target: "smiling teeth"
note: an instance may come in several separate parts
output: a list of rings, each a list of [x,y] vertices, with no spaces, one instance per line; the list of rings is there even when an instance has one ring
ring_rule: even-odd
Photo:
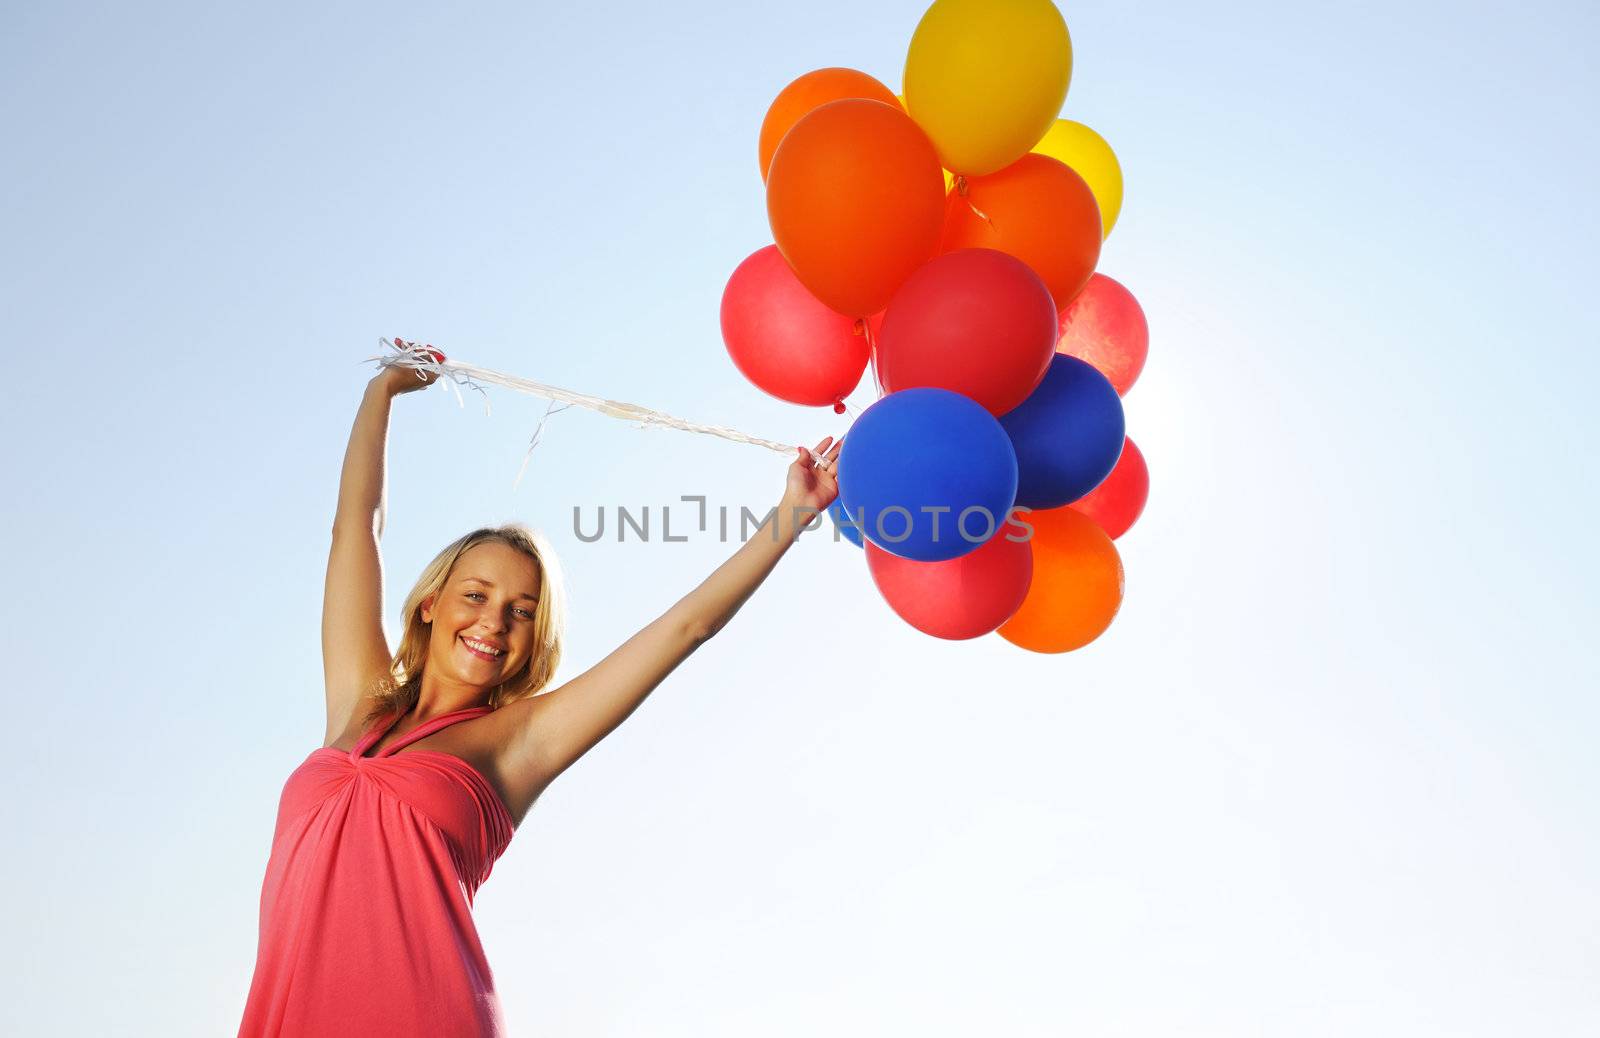
[[[480,642],[475,641],[471,639],[464,638],[463,641],[471,647],[479,651],[493,655],[497,657],[503,654],[503,650],[499,650]]]

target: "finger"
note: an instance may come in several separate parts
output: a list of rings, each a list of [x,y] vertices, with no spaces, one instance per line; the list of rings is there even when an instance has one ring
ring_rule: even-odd
[[[824,453],[828,450],[828,446],[833,436],[828,436],[818,443],[816,447],[813,449],[815,453]]]

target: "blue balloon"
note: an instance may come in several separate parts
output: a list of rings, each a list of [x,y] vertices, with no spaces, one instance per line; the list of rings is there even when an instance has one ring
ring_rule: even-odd
[[[844,538],[859,548],[864,548],[861,530],[859,526],[846,517],[843,507],[842,494],[828,507],[827,511],[835,526]]]
[[[1032,509],[1058,508],[1080,499],[1105,479],[1117,463],[1125,441],[1125,419],[1120,398],[1111,382],[1091,364],[1072,356],[1058,353],[1052,360],[1043,380],[1021,404],[998,419],[1009,436],[1017,458],[1019,477],[1016,504]]]
[[[942,388],[918,387],[891,393],[869,406],[846,432],[839,461],[840,500],[848,514],[862,519],[866,538],[892,554],[920,561],[942,561],[962,556],[978,548],[1005,524],[1015,499],[1018,469],[1009,437],[989,411],[964,395]]]

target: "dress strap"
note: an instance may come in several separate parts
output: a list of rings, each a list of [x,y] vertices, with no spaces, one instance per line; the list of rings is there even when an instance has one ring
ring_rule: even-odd
[[[361,737],[348,754],[353,758],[364,757],[367,750],[387,733],[399,719],[402,714],[395,714],[386,721],[381,719],[373,724]]]
[[[392,755],[407,745],[461,721],[492,712],[493,707],[484,706],[463,709],[438,716],[416,727],[380,751],[374,759]],[[362,757],[370,747],[383,738],[403,714],[397,714],[386,723],[376,724],[351,752],[354,757]]]

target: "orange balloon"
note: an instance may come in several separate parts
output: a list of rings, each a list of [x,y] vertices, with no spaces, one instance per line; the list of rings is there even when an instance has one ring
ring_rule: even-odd
[[[772,157],[782,138],[799,119],[823,104],[840,99],[855,98],[875,100],[904,108],[897,96],[878,80],[862,72],[846,68],[830,67],[807,73],[794,80],[779,93],[769,108],[761,127],[758,148],[762,180],[767,178]]]
[[[1017,521],[1032,525],[1033,578],[1021,607],[997,632],[1018,647],[1041,653],[1060,653],[1080,648],[1100,636],[1110,625],[1123,602],[1124,572],[1118,551],[1106,533],[1090,518],[1068,506],[1030,512],[1017,509]]]
[[[959,180],[947,199],[940,253],[966,248],[987,248],[1006,252],[1028,263],[1047,285],[1059,309],[1065,307],[1087,285],[1098,261],[1102,239],[1101,217],[1092,191],[1080,175],[1058,160],[1037,154],[1029,154],[1002,170],[985,176],[965,178],[965,195]]]
[[[944,202],[941,171],[933,146],[913,121],[896,106],[866,99],[845,99],[824,104],[802,117],[779,143],[767,176],[767,208],[775,242],[802,284],[823,303],[846,316],[865,317],[883,309],[902,282],[935,253],[939,243]]]

